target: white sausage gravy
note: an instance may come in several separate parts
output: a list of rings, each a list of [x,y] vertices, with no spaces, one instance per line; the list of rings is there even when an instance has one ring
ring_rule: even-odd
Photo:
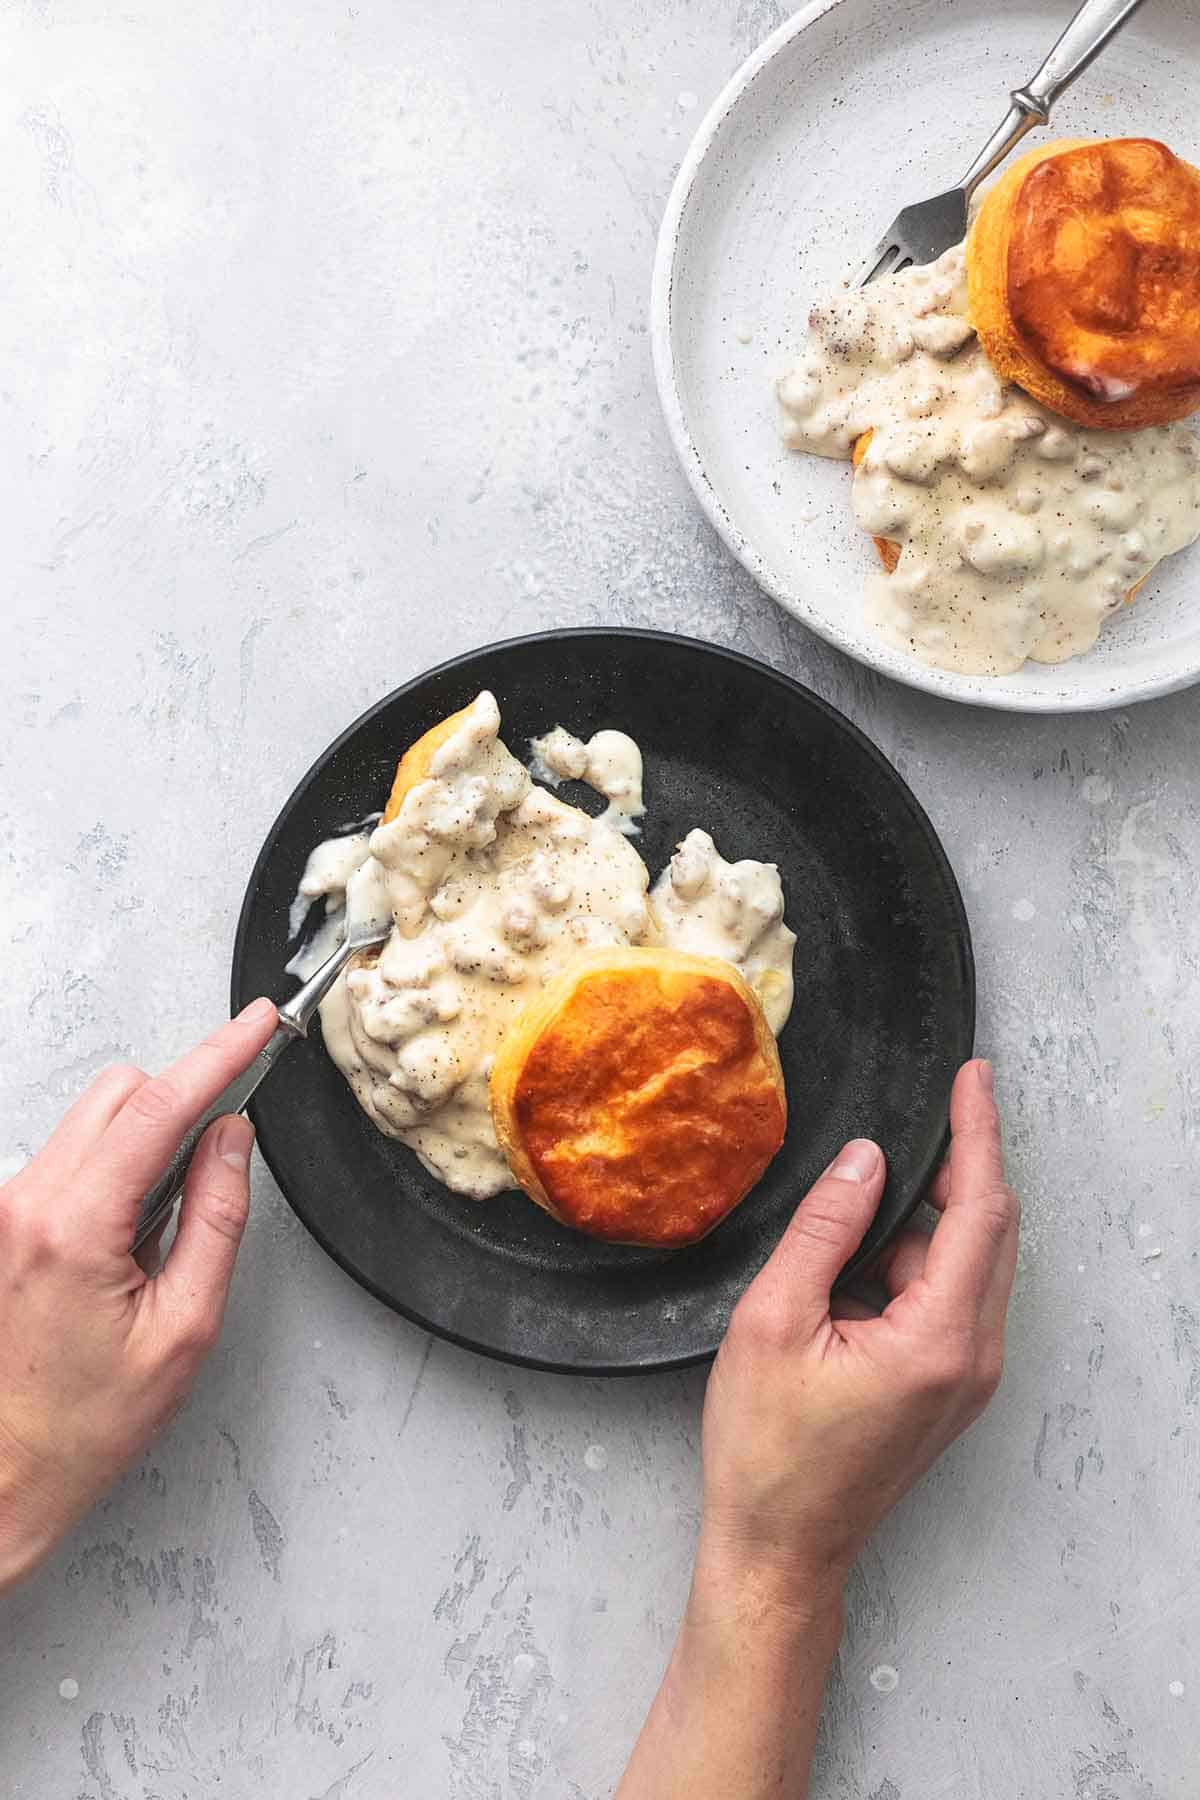
[[[958,245],[934,262],[822,300],[810,312],[811,340],[802,358],[777,386],[788,447],[848,459],[858,438],[873,433],[852,485],[855,516],[865,531],[901,545],[901,559],[893,575],[877,569],[868,577],[867,616],[888,643],[932,666],[969,674],[1006,675],[1030,659],[1053,664],[1090,649],[1106,619],[1160,560],[1200,536],[1200,441],[1180,424],[1125,431],[1089,431],[1059,417],[995,374],[968,318],[964,246]]]
[[[793,935],[783,922],[783,895],[776,867],[751,861],[728,865],[705,832],[690,832],[650,897],[648,870],[626,834],[642,811],[642,759],[636,743],[620,732],[601,732],[584,744],[560,728],[533,742],[534,766],[553,779],[580,778],[608,798],[607,810],[595,818],[539,786],[501,741],[498,703],[485,691],[467,708],[460,726],[433,756],[429,777],[409,790],[392,822],[318,845],[308,860],[291,916],[297,932],[308,906],[324,898],[328,919],[287,967],[304,978],[330,953],[339,939],[346,908],[390,909],[394,928],[376,961],[355,965],[339,979],[320,1009],[325,1045],[366,1113],[381,1130],[410,1146],[433,1175],[456,1191],[482,1199],[514,1185],[492,1128],[487,1087],[495,1049],[512,1019],[544,982],[590,945],[666,944],[735,962],[759,995],[773,1030],[780,1031],[791,1007]]]

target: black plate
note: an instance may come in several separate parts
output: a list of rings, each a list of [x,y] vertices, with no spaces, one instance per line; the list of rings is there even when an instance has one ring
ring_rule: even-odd
[[[887,1148],[891,1179],[858,1262],[873,1254],[910,1214],[944,1151],[949,1084],[974,1043],[974,973],[969,931],[957,885],[937,837],[911,792],[878,750],[832,707],[795,682],[749,659],[695,641],[652,632],[578,630],[528,637],[474,652],[418,678],[370,709],[323,753],[282,809],[252,872],[238,927],[231,987],[235,1010],[262,992],[284,996],[287,916],[308,853],[317,841],[383,803],[399,752],[485,686],[497,693],[510,748],[559,722],[585,737],[605,725],[630,731],[644,750],[647,811],[639,847],[656,876],[679,838],[695,824],[710,830],[725,857],[775,860],[783,877],[789,921],[796,930],[796,1007],[780,1041],[791,1117],[786,1143],[757,1188],[729,1220],[695,1248],[667,1253],[606,1245],[560,1227],[518,1193],[479,1204],[446,1191],[409,1152],[370,1125],[314,1032],[262,1089],[250,1108],[264,1157],[291,1206],[325,1249],[362,1285],[415,1322],[452,1341],[513,1362],[573,1372],[614,1373],[677,1367],[707,1358],[718,1346],[734,1302],[766,1258],[805,1188],[849,1136],[873,1136]],[[566,791],[583,804],[600,804],[588,790]]]

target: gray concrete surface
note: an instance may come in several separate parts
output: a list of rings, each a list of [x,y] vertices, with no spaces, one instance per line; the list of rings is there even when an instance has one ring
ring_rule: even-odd
[[[1200,1121],[1198,692],[1108,717],[1034,721],[968,713],[879,682],[792,626],[725,557],[684,491],[656,411],[645,330],[655,222],[700,105],[779,16],[771,0],[356,0],[217,0],[123,8],[107,0],[16,0],[2,10],[4,713],[0,872],[7,963],[0,1026],[5,1168],[18,1165],[84,1081],[114,1056],[161,1063],[223,1013],[234,911],[259,840],[300,769],[364,704],[433,660],[524,627],[621,620],[698,632],[794,671],[862,723],[904,770],[944,835],[974,916],[981,982],[981,1045],[995,1055],[1027,1222],[1006,1382],[990,1414],[882,1529],[857,1572],[813,1790],[819,1800],[1192,1800],[1200,1787],[1196,1548],[1200,1385],[1196,1142]],[[318,1251],[262,1171],[225,1337],[185,1414],[43,1572],[0,1606],[0,1793],[15,1800],[393,1800],[595,1800],[609,1794],[658,1675],[685,1588],[696,1517],[700,1376],[584,1384],[495,1366],[426,1339],[361,1293]]]

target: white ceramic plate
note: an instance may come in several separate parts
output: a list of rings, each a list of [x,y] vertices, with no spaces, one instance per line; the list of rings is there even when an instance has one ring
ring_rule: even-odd
[[[731,550],[768,592],[812,629],[861,661],[911,685],[974,704],[1025,711],[1092,709],[1124,704],[1184,686],[1200,678],[1200,544],[1168,560],[1083,658],[991,679],[935,671],[888,648],[863,622],[863,586],[874,551],[852,518],[847,465],[787,451],[779,437],[773,385],[802,342],[809,302],[855,267],[903,204],[953,185],[1005,111],[1009,89],[1030,77],[1074,8],[1068,0],[815,0],[763,44],[722,93],[697,132],[672,191],[659,241],[652,301],[653,346],[660,397],[677,451],[702,507]],[[1154,136],[1194,162],[1200,158],[1200,15],[1194,0],[1152,0],[1059,104],[1049,131],[1055,135]]]

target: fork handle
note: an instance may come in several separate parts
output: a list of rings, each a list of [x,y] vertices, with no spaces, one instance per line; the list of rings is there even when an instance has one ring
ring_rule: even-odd
[[[971,166],[960,184],[969,199],[975,188],[1006,158],[1013,147],[1030,131],[1048,122],[1052,107],[1062,93],[1079,77],[1116,33],[1137,10],[1144,0],[1084,0],[1035,75],[1026,85],[1013,91],[1010,112]]]
[[[1042,115],[1041,122],[1045,123],[1056,100],[1090,64],[1115,34],[1139,8],[1144,0],[1085,0],[1071,20],[1037,73],[1024,89],[1017,90],[1013,97],[1016,103],[1024,102]]]
[[[290,1021],[284,1019],[281,1008],[281,1022],[268,1043],[245,1070],[233,1079],[195,1122],[182,1139],[165,1171],[144,1196],[135,1228],[132,1248],[137,1249],[165,1218],[182,1192],[194,1154],[205,1131],[217,1118],[226,1114],[243,1112],[251,1097],[284,1053],[302,1032]]]
[[[321,1000],[360,945],[347,937],[319,969],[278,1011],[279,1025],[268,1043],[251,1064],[224,1089],[184,1136],[164,1173],[144,1196],[135,1228],[133,1248],[138,1248],[168,1214],[182,1191],[196,1148],[207,1127],[222,1114],[244,1111],[252,1095],[290,1045],[305,1034]]]

